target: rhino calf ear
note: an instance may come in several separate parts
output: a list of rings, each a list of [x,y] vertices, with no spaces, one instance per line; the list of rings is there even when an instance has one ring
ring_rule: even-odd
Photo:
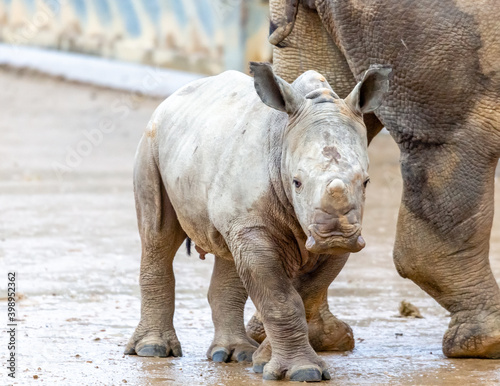
[[[256,91],[263,103],[277,110],[286,112],[290,115],[297,111],[305,99],[294,90],[292,86],[282,79],[274,74],[272,67],[269,63],[250,62],[250,68],[251,72],[254,76],[254,84]]]
[[[357,84],[353,90],[344,101],[355,111],[364,114],[372,112],[382,104],[385,94],[389,88],[389,79],[392,72],[392,68],[388,66],[372,66],[364,73],[361,81]]]

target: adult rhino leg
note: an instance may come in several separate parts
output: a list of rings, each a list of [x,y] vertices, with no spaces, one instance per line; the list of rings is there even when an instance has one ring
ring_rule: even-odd
[[[175,301],[175,281],[172,263],[176,252],[186,236],[179,223],[175,212],[169,200],[160,176],[151,148],[151,138],[144,136],[141,141],[134,171],[134,186],[138,224],[142,246],[142,252],[140,272],[141,304],[141,319],[133,335],[126,346],[125,354],[136,354],[140,356],[149,356],[166,357],[171,355],[176,356],[182,356],[182,351],[173,324],[173,320]]]
[[[310,343],[315,351],[345,351],[354,349],[354,340],[352,330],[348,324],[336,318],[329,309],[327,296],[329,286],[346,263],[348,255],[341,256],[328,256],[311,272],[301,275],[294,281],[294,285],[301,296],[304,303],[308,325],[308,334]],[[270,349],[265,346],[270,343],[265,341],[266,335],[259,313],[257,311],[247,325],[247,333],[256,340],[263,343],[254,356],[254,361],[262,366],[270,360]]]
[[[449,357],[500,358],[500,291],[491,271],[488,257],[494,205],[494,175],[498,157],[499,144],[494,135],[487,138],[475,138],[471,130],[468,135],[464,135],[461,143],[458,135],[454,145],[443,144],[411,146],[402,146],[401,163],[404,185],[402,205],[400,209],[394,255],[395,264],[401,276],[411,279],[435,299],[451,313],[451,320],[443,341],[443,353]]]
[[[280,255],[278,251],[287,250],[288,244],[276,245],[274,240],[265,231],[255,228],[242,230],[230,236],[231,242],[231,247],[239,275],[252,300],[262,317],[266,332],[272,348],[272,356],[269,362],[263,367],[263,378],[275,380],[285,378],[295,381],[317,381],[330,378],[325,364],[317,355],[309,343],[304,305],[300,296],[284,268],[283,259],[287,258],[286,254]]]
[[[328,82],[333,88],[336,94],[343,98],[347,97],[354,87],[356,82],[345,57],[337,46],[322,22],[317,12],[311,8],[313,1],[304,2],[299,0],[292,30],[288,26],[292,25],[288,21],[287,10],[292,8],[290,3],[296,0],[270,0],[271,32],[277,32],[274,37],[280,36],[280,31],[286,30],[288,34],[282,34],[283,41],[271,43],[279,45],[273,49],[273,67],[275,74],[283,78],[288,82],[292,82],[304,72],[308,70],[315,70],[325,77]]]
[[[243,316],[245,304],[248,297],[247,293],[237,273],[234,262],[215,256],[215,263],[208,295],[208,299],[212,310],[212,318],[215,329],[215,333],[213,341],[207,353],[207,357],[216,362],[227,362],[231,360],[240,362],[245,361],[251,362],[253,354],[259,344],[247,336],[245,329]]]

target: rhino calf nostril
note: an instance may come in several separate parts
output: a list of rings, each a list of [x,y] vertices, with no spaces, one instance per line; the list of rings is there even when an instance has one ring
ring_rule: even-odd
[[[347,216],[347,220],[352,222],[354,221],[350,221],[355,219],[355,208],[351,207],[346,210],[345,211],[343,215],[346,216]]]
[[[363,237],[360,235],[357,240],[357,246],[360,248],[364,248],[366,244],[366,243]]]

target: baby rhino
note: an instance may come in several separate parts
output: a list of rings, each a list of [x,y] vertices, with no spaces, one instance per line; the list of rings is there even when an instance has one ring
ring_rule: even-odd
[[[134,184],[138,222],[142,245],[140,280],[142,302],[140,322],[126,349],[126,353],[144,356],[182,356],[182,351],[173,325],[175,281],[172,264],[176,252],[186,238],[191,238],[200,249],[215,255],[215,266],[208,296],[216,334],[207,356],[216,361],[231,360],[244,361],[254,359],[254,371],[263,372],[264,379],[289,379],[297,381],[317,381],[330,378],[324,363],[313,350],[308,335],[308,319],[323,300],[324,291],[343,266],[350,252],[360,251],[365,245],[360,231],[368,176],[367,139],[362,115],[378,108],[388,87],[389,68],[371,67],[346,99],[340,99],[321,75],[309,70],[291,84],[276,76],[269,64],[251,63],[254,79],[238,72],[230,71],[194,82],[182,88],[163,102],[154,113],[138,148],[134,173]],[[245,332],[243,310],[249,294],[262,320],[267,338],[260,348]]]

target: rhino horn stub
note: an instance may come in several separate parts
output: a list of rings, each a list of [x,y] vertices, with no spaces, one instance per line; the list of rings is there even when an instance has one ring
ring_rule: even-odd
[[[334,99],[339,99],[338,95],[330,89],[326,88],[319,88],[308,93],[305,98],[307,99],[311,99],[314,103],[334,103]]]
[[[344,196],[346,193],[346,187],[343,181],[342,180],[337,178],[333,180],[328,184],[327,189],[328,193],[332,196],[335,197]]]

